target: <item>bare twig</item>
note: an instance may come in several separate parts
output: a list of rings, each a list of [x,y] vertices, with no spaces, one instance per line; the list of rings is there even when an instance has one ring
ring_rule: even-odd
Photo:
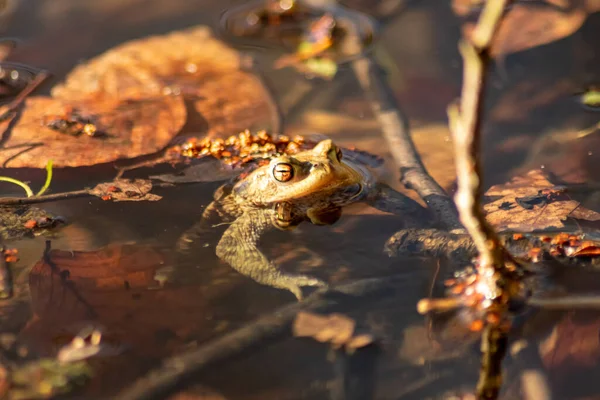
[[[502,374],[501,367],[502,361],[506,353],[508,340],[506,331],[499,326],[492,324],[488,324],[484,329],[481,341],[482,362],[481,366],[479,379],[477,385],[477,393],[478,399],[496,399],[499,393],[502,381]]]
[[[83,197],[97,197],[97,195],[92,193],[94,189],[83,189],[74,191],[58,193],[46,195],[26,197],[6,197],[0,198],[0,206],[8,206],[32,204],[42,203],[62,200],[66,200]],[[152,184],[152,188],[171,187],[176,186],[172,183],[166,182],[157,182]],[[177,185],[186,184],[191,184],[196,182],[182,182]]]
[[[494,315],[492,319],[486,317],[487,322],[481,339],[482,363],[480,375],[477,386],[477,398],[482,399],[497,399],[502,381],[501,364],[506,351],[507,335],[507,325],[502,323],[508,319],[508,304],[513,296],[519,294],[522,288],[521,283],[515,274],[520,272],[520,267],[503,247],[497,234],[486,220],[480,202],[483,193],[480,157],[481,126],[484,91],[487,66],[489,62],[489,51],[494,36],[510,0],[487,0],[470,40],[461,40],[459,44],[460,52],[463,58],[463,83],[460,104],[450,104],[448,111],[450,126],[454,139],[458,189],[455,199],[459,211],[460,219],[472,238],[479,254],[477,265],[477,278],[480,282],[475,289],[486,305],[479,304],[487,316]]]
[[[6,197],[0,198],[0,206],[33,204],[49,202],[61,200],[65,200],[70,199],[81,197],[94,196],[86,189],[74,191],[52,194],[38,196],[24,197]]]
[[[410,284],[405,273],[391,277],[368,279],[358,281],[327,290],[320,290],[307,297],[302,301],[277,309],[267,316],[261,318],[235,331],[207,343],[195,350],[166,360],[161,367],[151,372],[120,393],[115,399],[120,400],[154,400],[163,399],[180,389],[193,376],[205,369],[240,355],[265,343],[271,343],[291,335],[291,326],[298,312],[309,310],[322,312],[340,305],[341,300],[351,301],[352,299],[364,301],[364,297],[388,290],[396,290],[400,284]],[[339,294],[346,295],[340,298]]]
[[[411,137],[408,118],[402,111],[398,104],[393,92],[385,80],[384,73],[371,54],[367,54],[352,61],[352,66],[355,74],[371,105],[372,110],[378,121],[396,164],[400,168],[402,183],[411,189],[415,190],[433,211],[441,223],[449,230],[462,229],[453,203],[440,185],[429,175],[418,154]],[[359,36],[355,34],[354,43],[355,50],[359,49]]]

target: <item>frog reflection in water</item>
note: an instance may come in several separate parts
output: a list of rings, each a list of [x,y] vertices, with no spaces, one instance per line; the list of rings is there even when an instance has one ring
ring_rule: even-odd
[[[289,274],[282,271],[260,251],[257,245],[262,234],[273,227],[283,230],[291,230],[305,220],[317,225],[332,225],[339,219],[344,206],[358,202],[364,202],[380,210],[404,215],[414,220],[430,218],[428,212],[417,203],[384,184],[377,183],[365,164],[343,158],[342,151],[330,140],[323,140],[312,149],[290,156],[284,155],[271,159],[268,165],[259,167],[235,184],[227,184],[218,189],[211,204],[207,207],[203,215],[204,225],[218,218],[230,224],[216,247],[217,256],[239,272],[260,283],[292,292],[298,299],[302,299],[301,286],[326,286],[326,283],[314,277],[303,275]]]

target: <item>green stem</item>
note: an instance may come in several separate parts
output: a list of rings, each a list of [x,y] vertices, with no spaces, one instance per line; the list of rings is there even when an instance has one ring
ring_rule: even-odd
[[[49,187],[52,179],[52,160],[49,160],[46,166],[47,175],[46,180],[44,185],[39,191],[35,196],[39,196],[45,193]]]
[[[21,181],[8,177],[0,176],[0,181],[3,181],[15,184],[23,188],[26,193],[27,197],[32,197],[33,193],[30,187],[25,183]]]

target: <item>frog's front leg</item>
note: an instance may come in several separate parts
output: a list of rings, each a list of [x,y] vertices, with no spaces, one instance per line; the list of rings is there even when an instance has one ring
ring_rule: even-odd
[[[415,201],[385,184],[381,183],[377,183],[369,192],[366,202],[371,206],[381,211],[392,213],[398,215],[403,216],[407,225],[418,227],[426,227],[432,225],[434,218],[429,209],[425,208]]]
[[[290,290],[300,301],[302,298],[301,286],[327,286],[325,282],[311,276],[288,274],[284,273],[257,248],[258,241],[262,234],[273,226],[273,210],[253,210],[245,213],[229,226],[217,246],[216,253],[219,258],[225,261],[233,268],[242,274],[247,276],[259,283],[277,288]]]

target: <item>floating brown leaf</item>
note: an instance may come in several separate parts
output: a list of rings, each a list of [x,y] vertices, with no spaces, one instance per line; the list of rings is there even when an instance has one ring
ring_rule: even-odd
[[[189,114],[186,129],[191,132],[201,132],[210,136],[233,134],[247,128],[255,128],[269,119],[269,109],[261,83],[251,74],[240,70],[243,60],[237,52],[214,38],[208,27],[200,26],[181,31],[127,42],[77,67],[69,74],[64,83],[53,88],[52,96],[69,101],[105,98],[123,100],[131,98],[142,98],[176,94],[182,95],[196,112]]]
[[[596,0],[581,0],[551,1],[547,0],[546,4],[530,2],[518,2],[511,6],[497,33],[492,49],[493,56],[510,54],[542,45],[567,37],[579,29],[589,14],[600,10],[600,3]],[[465,3],[475,3],[472,1],[454,0],[455,13],[467,15]],[[469,36],[474,29],[475,23],[466,23],[463,28],[465,35]]]
[[[348,349],[355,349],[364,347],[374,342],[374,338],[368,334],[363,334],[355,335],[355,321],[343,315],[335,313],[328,316],[324,316],[306,312],[300,312],[296,317],[293,326],[293,332],[296,337],[311,337],[320,342],[329,342],[335,347],[339,347],[344,346]]]
[[[547,175],[541,170],[533,170],[522,176],[517,176],[508,183],[491,187],[485,194],[487,196],[499,198],[484,206],[487,220],[498,230],[513,230],[525,232],[550,228],[564,228],[563,222],[573,211],[579,207],[579,202],[571,199],[563,192],[564,188],[553,185],[548,179]],[[587,210],[585,214],[596,215],[593,211]]]
[[[150,193],[153,186],[151,182],[147,180],[141,179],[130,180],[126,179],[119,179],[114,181],[99,184],[88,192],[91,194],[101,198],[104,200],[121,201],[158,201],[163,197]]]
[[[175,96],[162,96],[116,102],[112,101],[78,102],[76,106],[69,102],[48,97],[32,97],[27,99],[21,115],[12,120],[0,122],[0,130],[9,132],[8,138],[0,152],[0,164],[4,167],[30,167],[45,168],[48,160],[52,160],[55,167],[71,167],[91,165],[108,162],[123,158],[131,158],[155,152],[165,147],[180,130],[185,123],[186,113],[183,99]],[[88,116],[102,134],[97,137],[70,134],[48,127],[48,120],[65,115],[73,109]]]

